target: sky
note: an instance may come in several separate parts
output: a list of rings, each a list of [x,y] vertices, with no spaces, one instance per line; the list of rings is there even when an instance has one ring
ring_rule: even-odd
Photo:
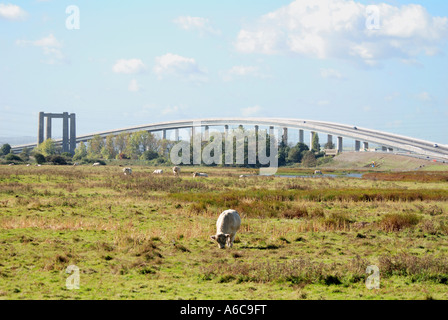
[[[244,117],[287,118],[329,121],[395,133],[448,145],[448,2],[443,0],[407,1],[290,0],[164,1],[116,1],[57,0],[0,1],[0,137],[37,136],[38,111],[58,113],[76,113],[78,134],[82,134],[173,120],[225,117]],[[62,131],[60,121],[53,120],[53,135]]]

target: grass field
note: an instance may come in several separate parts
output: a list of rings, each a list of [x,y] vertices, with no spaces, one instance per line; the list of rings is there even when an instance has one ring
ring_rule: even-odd
[[[332,178],[239,177],[240,174],[254,174],[251,169],[201,168],[210,178],[193,178],[191,174],[198,168],[183,167],[180,178],[173,177],[170,171],[161,176],[152,175],[153,168],[135,165],[132,176],[124,176],[119,166],[44,166],[40,167],[0,166],[0,299],[309,299],[448,299],[448,176],[446,172],[417,172],[406,174],[371,172],[361,179],[340,177]],[[222,250],[209,237],[215,233],[216,218],[227,208],[237,209],[243,219],[233,248]],[[366,267],[374,264],[380,269],[380,289],[366,289]],[[71,290],[66,287],[68,265],[76,265],[79,269],[80,288]],[[279,171],[284,174],[298,173],[307,174],[304,170],[288,168]]]

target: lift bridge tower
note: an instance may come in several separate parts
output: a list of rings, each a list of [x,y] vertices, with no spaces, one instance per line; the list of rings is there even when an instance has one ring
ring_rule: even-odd
[[[38,133],[38,137],[37,146],[44,141],[44,122],[46,117],[46,139],[51,138],[52,132],[52,118],[63,118],[62,152],[69,152],[72,154],[74,154],[76,147],[76,116],[74,112],[70,114],[67,112],[59,113],[49,113],[39,112]]]

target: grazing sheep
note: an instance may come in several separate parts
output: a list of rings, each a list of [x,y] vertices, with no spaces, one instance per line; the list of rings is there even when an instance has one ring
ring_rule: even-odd
[[[97,162],[92,165],[93,166],[98,166],[102,165],[98,162]]]
[[[153,174],[163,174],[163,170],[161,169],[156,169],[158,170],[154,170]]]
[[[237,211],[232,209],[228,209],[220,214],[216,223],[217,231],[215,235],[211,236],[211,239],[216,240],[218,243],[219,248],[224,249],[226,244],[228,247],[232,247],[236,234],[239,229],[241,224],[241,220],[239,215]]]
[[[180,167],[176,166],[175,165],[172,169],[173,173],[175,176],[179,176],[181,169]]]
[[[193,175],[193,177],[208,177],[208,174],[204,173],[202,173],[194,172]]]
[[[124,168],[123,171],[124,175],[131,175],[132,173],[132,169],[128,167]]]
[[[322,171],[320,170],[315,170],[314,173],[315,175],[318,174],[322,175]]]

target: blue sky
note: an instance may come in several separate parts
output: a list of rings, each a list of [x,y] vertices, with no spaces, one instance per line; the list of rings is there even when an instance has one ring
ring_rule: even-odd
[[[0,137],[36,136],[38,111],[76,113],[79,134],[163,121],[212,117],[280,117],[332,121],[396,133],[448,144],[448,3],[442,0],[416,1],[349,1],[345,0],[249,1],[87,1],[37,0],[4,2],[0,0]],[[370,30],[365,26],[367,5],[376,5],[380,19],[379,30]],[[70,4],[79,7],[79,29],[67,29],[66,20],[72,16],[65,11]],[[55,120],[53,134],[60,131]]]

